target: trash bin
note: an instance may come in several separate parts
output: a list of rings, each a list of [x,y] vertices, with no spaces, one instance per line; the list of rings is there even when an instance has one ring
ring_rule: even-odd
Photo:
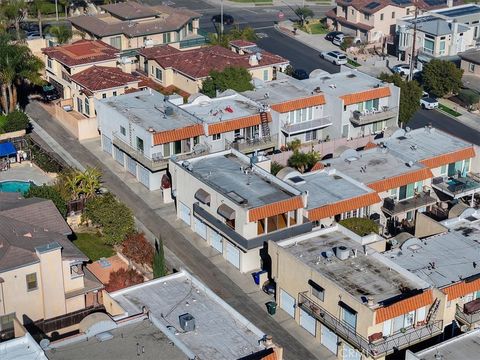
[[[276,309],[277,305],[275,301],[271,301],[266,304],[268,313],[271,315],[275,315],[276,313]]]
[[[260,272],[255,272],[252,274],[255,284],[258,285],[260,284],[260,276],[265,273],[267,272],[265,271],[258,271]]]

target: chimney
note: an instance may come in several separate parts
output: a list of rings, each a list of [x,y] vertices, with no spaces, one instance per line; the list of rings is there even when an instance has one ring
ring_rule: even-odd
[[[458,23],[456,19],[454,19],[452,25],[452,32],[454,36],[458,34]]]
[[[274,344],[273,343],[273,339],[271,335],[266,335],[264,339],[264,344],[265,348],[272,348]]]
[[[252,66],[257,66],[258,64],[258,59],[256,55],[250,55],[249,58],[249,65]]]
[[[447,0],[447,7],[449,8],[453,7],[453,0]]]
[[[374,299],[372,297],[368,297],[367,300],[367,306],[371,307],[374,306]]]

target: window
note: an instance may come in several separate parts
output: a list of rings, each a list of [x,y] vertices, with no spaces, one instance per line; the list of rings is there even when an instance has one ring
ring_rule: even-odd
[[[319,300],[324,301],[325,289],[312,280],[309,280],[308,283],[311,287],[312,291],[312,295],[319,299]]]
[[[221,133],[217,134],[213,134],[212,136],[212,140],[214,141],[217,141],[221,139]]]
[[[395,12],[392,12],[392,19],[395,19]]]
[[[263,71],[263,79],[264,81],[268,81],[269,79],[269,73],[268,69],[264,70]]]
[[[447,165],[442,165],[440,171],[440,175],[446,175],[447,173]]]
[[[163,36],[163,43],[170,43],[171,41],[171,35],[169,31],[168,33],[164,33]]]
[[[87,98],[85,98],[84,103],[85,109],[85,113],[86,115],[90,115],[89,99]]]
[[[36,290],[38,286],[37,281],[37,274],[35,273],[30,273],[32,274],[27,274],[26,277],[27,291],[29,291]]]
[[[106,99],[107,97],[106,93],[103,93],[102,95],[102,99]]]
[[[424,49],[423,49],[425,53],[432,54],[434,53],[434,46],[435,44],[433,40],[425,39],[424,40]]]
[[[370,17],[370,15],[368,14],[364,14],[364,19],[368,21]]]
[[[143,139],[142,139],[138,137],[136,137],[136,142],[137,150],[141,151],[142,153],[144,150],[144,143]]]
[[[113,91],[113,96],[117,96],[117,91]]]
[[[191,23],[188,23],[188,30],[189,32],[193,32],[193,22],[189,22]]]
[[[174,154],[178,154],[182,152],[182,141],[180,140],[173,142],[174,146]]]
[[[351,9],[351,14],[354,15],[354,9]]]
[[[171,152],[170,151],[170,143],[165,143],[167,144],[163,144],[163,157],[165,157],[165,158],[170,156]]]
[[[74,278],[79,276],[83,276],[84,274],[82,266],[82,264],[80,263],[76,264],[72,264],[70,267],[70,273],[72,278]]]
[[[120,126],[120,133],[125,136],[126,134],[126,128],[122,126]]]
[[[317,131],[315,130],[311,130],[313,131],[307,131],[305,134],[306,141],[312,141],[317,139]]]
[[[439,46],[439,51],[441,55],[445,54],[445,41],[440,41]]]
[[[121,49],[121,36],[117,36],[110,38],[110,45],[118,49]]]
[[[475,72],[475,64],[473,63],[469,63],[468,68],[469,72]]]
[[[384,13],[380,14],[380,20],[383,21],[384,19],[384,14],[382,14]]]
[[[409,15],[410,14],[410,10],[408,7],[406,10],[406,15]]]
[[[52,68],[52,61],[49,57],[47,60],[47,66],[48,68]]]
[[[341,308],[342,316],[342,321],[352,329],[355,330],[356,328],[357,316],[357,312],[349,306],[342,301],[340,301],[339,304]]]
[[[158,68],[157,68],[155,70],[155,76],[157,80],[162,81],[162,75],[163,77],[162,70]]]

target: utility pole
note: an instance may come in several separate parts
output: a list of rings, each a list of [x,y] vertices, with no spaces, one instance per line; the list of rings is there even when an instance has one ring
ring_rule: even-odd
[[[223,0],[221,0],[221,4],[220,25],[220,36],[223,37],[224,29],[224,4]]]
[[[56,19],[57,23],[59,21],[58,6],[58,0],[55,0],[55,5]]]
[[[413,38],[411,54],[409,71],[408,80],[410,80],[411,81],[413,77],[413,73],[415,58],[416,35],[417,33],[417,23],[418,9],[416,1],[414,2],[415,6],[414,26],[413,31]]]

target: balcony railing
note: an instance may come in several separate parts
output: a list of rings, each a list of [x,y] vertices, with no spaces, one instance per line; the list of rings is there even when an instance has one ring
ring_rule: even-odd
[[[396,201],[391,198],[385,198],[382,208],[383,211],[392,216],[427,206],[434,205],[437,201],[436,199],[430,196],[430,191],[417,194],[412,198],[400,201]]]
[[[383,357],[392,353],[428,339],[442,333],[443,329],[443,321],[433,321],[425,325],[407,328],[402,332],[386,337],[376,341],[370,341],[356,332],[354,329],[324,309],[317,303],[311,299],[304,293],[299,293],[299,303],[300,308],[307,312],[339,336],[364,354],[376,358]]]
[[[164,158],[152,159],[144,155],[143,151],[137,150],[135,149],[115,135],[113,137],[113,145],[117,147],[124,152],[134,159],[139,163],[151,171],[156,171],[166,169],[168,164],[168,158]]]
[[[467,176],[437,177],[432,180],[432,187],[454,198],[460,198],[464,196],[471,195],[475,193],[480,192],[480,182],[475,175],[471,174],[467,174]]]
[[[456,317],[459,322],[470,326],[476,323],[480,322],[480,310],[476,311],[472,313],[467,313],[465,310],[461,305],[457,304],[456,307]]]
[[[275,147],[276,143],[272,137],[262,137],[264,138],[248,139],[238,139],[230,143],[229,142],[230,147],[236,150],[241,152],[246,153],[252,152],[256,150],[263,150]]]
[[[322,128],[332,125],[331,117],[323,117],[307,121],[297,123],[293,124],[284,124],[280,130],[289,136],[291,136],[305,132]]]
[[[376,109],[361,111],[353,111],[350,120],[353,124],[360,126],[366,125],[372,123],[389,119],[397,116],[397,109],[388,107],[389,106],[385,106],[380,109]]]
[[[197,35],[199,36],[194,38],[182,40],[180,42],[180,48],[184,49],[185,48],[200,46],[205,45],[207,42],[207,38],[204,37],[200,35]]]

